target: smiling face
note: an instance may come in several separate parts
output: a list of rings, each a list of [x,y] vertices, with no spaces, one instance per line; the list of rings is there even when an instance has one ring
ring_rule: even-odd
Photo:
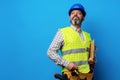
[[[70,21],[72,25],[81,25],[81,24],[84,19],[83,13],[79,10],[73,10],[70,15]]]

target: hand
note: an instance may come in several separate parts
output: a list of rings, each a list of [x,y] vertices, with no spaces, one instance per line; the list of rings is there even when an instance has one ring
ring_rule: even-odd
[[[89,58],[88,61],[91,65],[94,61],[94,59],[93,58]]]
[[[67,67],[68,70],[77,69],[78,69],[77,65],[71,62],[70,62]]]

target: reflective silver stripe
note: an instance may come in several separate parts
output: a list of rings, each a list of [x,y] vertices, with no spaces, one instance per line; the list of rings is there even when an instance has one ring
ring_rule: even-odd
[[[77,66],[84,65],[88,64],[88,61],[81,61],[77,62],[72,62],[75,63]]]
[[[67,50],[62,52],[63,55],[74,53],[79,53],[86,52],[88,50],[85,48],[78,48],[80,49],[75,49]]]

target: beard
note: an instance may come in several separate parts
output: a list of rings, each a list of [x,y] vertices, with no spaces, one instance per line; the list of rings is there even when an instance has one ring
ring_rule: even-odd
[[[78,20],[71,20],[71,24],[74,25],[80,25],[82,21]]]
[[[81,19],[80,19],[76,16],[75,15],[71,21],[70,21],[72,25],[81,25],[82,21]],[[74,18],[77,17],[77,19]]]

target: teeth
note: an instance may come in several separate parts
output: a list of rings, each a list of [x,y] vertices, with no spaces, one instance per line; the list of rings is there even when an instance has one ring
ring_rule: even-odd
[[[77,18],[79,17],[75,17],[73,18]]]

